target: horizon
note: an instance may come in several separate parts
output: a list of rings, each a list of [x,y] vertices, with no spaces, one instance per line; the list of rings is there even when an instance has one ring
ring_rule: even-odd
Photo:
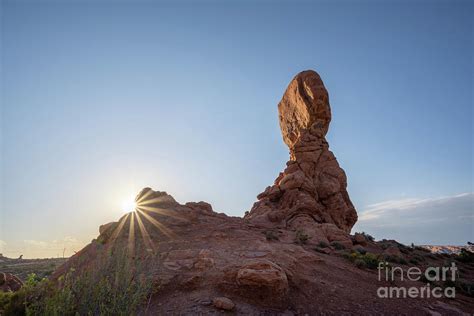
[[[257,196],[276,178],[290,156],[279,129],[277,105],[291,79],[302,70],[313,69],[319,73],[329,93],[332,119],[327,138],[332,152],[347,175],[349,194],[360,218],[351,232],[364,231],[379,239],[394,239],[405,244],[430,245],[463,245],[474,240],[472,69],[472,3],[465,1],[403,2],[399,3],[301,2],[296,6],[284,1],[274,4],[227,3],[202,2],[199,7],[161,2],[96,2],[2,1],[1,6],[1,170],[0,253],[9,257],[39,258],[71,255],[97,237],[99,225],[118,220],[124,214],[123,205],[145,187],[167,192],[179,202],[207,201],[215,211],[239,217],[251,208]]]

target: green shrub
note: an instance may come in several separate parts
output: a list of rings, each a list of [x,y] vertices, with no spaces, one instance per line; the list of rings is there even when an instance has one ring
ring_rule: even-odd
[[[103,257],[95,267],[89,267],[86,271],[78,272],[73,269],[53,282],[46,279],[40,280],[33,274],[29,276],[24,285],[18,292],[0,295],[0,308],[5,316],[12,315],[121,315],[132,315],[137,313],[138,309],[152,293],[152,280],[147,280],[143,272],[147,270],[142,268],[140,261],[136,261],[119,254]]]
[[[317,252],[321,253],[326,254],[325,249],[325,248],[316,247],[313,249]]]
[[[415,254],[414,256],[414,260],[415,258],[418,262],[422,262],[426,261],[425,257],[421,255],[417,254]]]
[[[365,232],[361,232],[360,234],[364,235],[366,239],[370,241],[374,241],[375,239],[373,236]]]
[[[318,243],[318,247],[323,248],[325,248],[329,247],[329,244],[323,241],[321,241]]]
[[[309,239],[309,236],[302,230],[297,230],[296,232],[295,243],[300,244],[306,244]]]
[[[409,260],[409,264],[410,263],[414,265],[418,265],[419,263],[419,262],[416,258],[412,258]]]
[[[411,248],[404,245],[401,245],[401,243],[398,247],[401,252],[402,253],[406,255],[411,254],[409,253],[413,252],[413,248],[412,250]]]
[[[0,310],[4,310],[3,311],[2,315],[7,316],[12,315],[16,315],[20,316],[22,315],[26,315],[25,305],[26,299],[27,291],[21,288],[19,291],[11,293],[6,294],[2,294],[3,298],[1,299],[3,307],[0,304]]]
[[[26,307],[29,301],[32,301],[33,295],[36,290],[36,288],[43,280],[34,273],[32,273],[27,276],[23,286],[18,291],[14,292],[0,292],[0,315],[27,315],[28,312]]]
[[[459,254],[458,256],[457,254],[456,260],[457,260],[464,263],[474,263],[474,253],[467,250],[463,248]]]
[[[371,269],[376,269],[381,261],[379,256],[376,255],[372,253],[361,254],[357,252],[353,252],[349,254],[347,253],[343,254],[343,258],[344,257],[348,259],[352,262],[357,265],[357,264],[361,265],[361,263],[357,263],[355,262],[363,261],[365,266],[364,267]]]
[[[352,255],[355,253],[351,252],[353,253],[346,251],[345,250],[342,254],[342,257],[351,261],[354,261],[355,260],[355,256],[354,258],[355,255]]]
[[[354,262],[354,264],[355,264],[357,268],[362,269],[366,268],[367,266],[366,262],[364,260],[360,259],[356,259]]]
[[[331,245],[334,249],[338,250],[342,250],[346,248],[344,245],[336,241],[332,242],[331,241]]]
[[[279,240],[278,234],[274,231],[272,230],[268,230],[264,232],[266,239],[266,240],[271,241],[275,240]]]
[[[374,254],[370,253],[366,253],[368,254],[362,255],[362,259],[364,260],[366,264],[369,269],[375,269],[377,268],[380,261],[379,257]]]
[[[389,262],[402,264],[406,264],[408,263],[406,259],[402,257],[395,255],[385,255],[384,258],[385,261]]]
[[[362,247],[358,247],[355,249],[359,254],[363,255],[367,253],[366,249]]]

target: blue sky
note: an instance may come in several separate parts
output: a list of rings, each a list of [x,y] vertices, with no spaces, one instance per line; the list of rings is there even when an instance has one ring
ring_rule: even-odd
[[[99,225],[121,217],[121,202],[145,186],[169,192],[180,202],[206,200],[218,211],[237,216],[250,209],[258,193],[271,184],[288,159],[288,151],[281,138],[277,117],[277,105],[289,81],[298,72],[309,68],[318,71],[329,91],[333,117],[328,137],[331,148],[348,175],[348,190],[362,219],[353,230],[365,230],[379,238],[393,238],[408,243],[463,243],[473,239],[473,77],[473,5],[467,1],[378,2],[374,1],[219,2],[99,1],[3,1],[1,8],[1,93],[1,182],[0,250],[9,255],[57,256],[65,246],[69,253],[96,236]],[[376,216],[361,216],[376,209]]]

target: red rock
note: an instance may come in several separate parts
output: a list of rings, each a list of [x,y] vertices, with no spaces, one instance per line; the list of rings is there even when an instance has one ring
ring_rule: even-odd
[[[356,244],[365,245],[367,244],[367,239],[364,234],[360,233],[356,233],[354,236],[354,240]]]
[[[11,291],[13,292],[17,291],[23,286],[23,282],[17,277],[14,275],[10,273],[0,273],[0,291],[5,292]]]
[[[286,275],[282,268],[270,261],[263,259],[257,259],[248,262],[238,270],[236,278],[237,284],[254,290],[254,291],[263,290],[267,293],[271,293],[275,295],[280,295],[285,294],[288,290],[288,280]]]
[[[325,138],[331,119],[331,113],[328,94],[319,75],[313,71],[304,71],[297,75],[290,83],[278,106],[280,123],[283,139],[290,149],[290,160],[287,164],[287,168],[277,178],[274,185],[268,188],[262,193],[257,196],[258,200],[245,218],[249,223],[265,227],[285,227],[296,214],[307,214],[317,223],[332,223],[346,233],[350,232],[357,219],[357,214],[346,190],[347,182],[345,173],[330,150]]]
[[[224,310],[228,310],[229,311],[234,309],[235,305],[233,301],[228,298],[224,297],[218,297],[213,299],[213,305],[217,308]]]
[[[205,213],[213,213],[212,205],[206,202],[201,201],[199,202],[189,202],[185,204],[187,206],[191,208],[192,209],[201,211]]]

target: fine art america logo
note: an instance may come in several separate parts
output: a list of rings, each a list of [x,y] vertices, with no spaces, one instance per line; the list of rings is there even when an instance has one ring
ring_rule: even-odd
[[[444,287],[432,285],[447,281],[453,285],[457,277],[458,269],[453,261],[450,266],[438,267],[428,267],[423,270],[417,267],[409,267],[406,271],[401,267],[395,266],[391,266],[386,262],[380,262],[378,266],[378,281],[393,284],[397,281],[408,282],[413,282],[420,281],[427,284],[421,287],[411,286],[386,286],[377,288],[377,296],[380,298],[440,298],[444,297],[449,298],[455,298],[455,287]]]

